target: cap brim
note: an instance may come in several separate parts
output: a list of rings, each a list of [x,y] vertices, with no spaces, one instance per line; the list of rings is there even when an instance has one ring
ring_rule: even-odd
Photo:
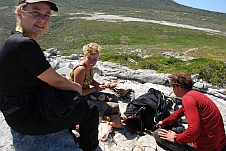
[[[56,11],[58,11],[58,8],[55,3],[51,2],[48,0],[20,0],[18,4],[25,3],[31,3],[44,2],[48,2],[50,5],[51,10]]]
[[[52,10],[57,12],[58,10],[58,8],[55,3],[51,2],[47,2],[50,4],[51,11]]]

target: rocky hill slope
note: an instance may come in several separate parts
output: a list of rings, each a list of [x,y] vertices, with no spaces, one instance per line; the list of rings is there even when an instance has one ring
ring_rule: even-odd
[[[172,89],[166,82],[169,75],[162,74],[158,74],[152,70],[132,70],[124,66],[121,66],[114,63],[108,62],[98,62],[95,68],[95,79],[102,82],[113,81],[117,82],[119,88],[129,88],[135,90],[135,98],[147,92],[149,88],[154,88],[163,92],[168,96],[175,98],[175,96],[172,91]],[[32,136],[22,135],[17,133],[9,128],[4,119],[2,113],[0,113],[0,133],[3,135],[0,135],[0,151],[29,151],[33,150],[42,151],[70,151],[74,150],[81,151],[74,143],[70,135],[67,130],[61,131],[56,133],[40,136]],[[112,133],[109,134],[107,140],[99,142],[100,146],[96,151],[145,151],[143,150],[153,151],[157,149],[159,151],[163,151],[168,150],[158,146],[155,141],[152,135],[147,133],[142,135],[132,134],[125,127],[121,129],[114,129]],[[226,129],[226,89],[219,89],[198,79],[198,75],[193,75],[193,79],[196,83],[194,88],[200,90],[206,95],[210,97],[216,104],[219,108],[223,117],[225,127]],[[59,56],[49,57],[48,58],[53,68],[55,68],[58,73],[63,74],[68,77],[69,73],[73,66],[79,62],[82,56],[75,54],[67,57],[58,55]],[[125,110],[129,100],[122,99],[119,103],[121,113],[123,114]],[[52,55],[47,53],[47,57]],[[106,90],[107,93],[112,91]]]

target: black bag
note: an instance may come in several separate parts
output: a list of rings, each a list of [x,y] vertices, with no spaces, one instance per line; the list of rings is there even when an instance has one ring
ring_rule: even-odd
[[[125,122],[127,128],[133,132],[139,133],[145,129],[150,130],[155,130],[156,128],[155,126],[157,123],[170,115],[170,113],[166,106],[166,99],[164,94],[160,91],[153,88],[150,88],[147,93],[144,94],[139,97],[128,104],[125,112],[123,113],[128,117],[124,120],[124,124]]]
[[[68,91],[57,89],[45,83],[44,82],[36,91],[36,97],[38,101],[38,104],[40,111],[44,117],[45,117],[49,120],[54,122],[58,122],[61,121],[69,115],[70,115],[73,110],[74,110],[75,106],[83,100],[83,98],[78,92],[74,91]]]
[[[124,119],[123,122],[124,123],[126,124],[126,128],[132,132],[134,132],[138,134],[142,132],[143,130],[143,123],[141,119],[141,116],[142,112],[146,110],[146,109],[144,106],[142,107],[133,115],[131,115]]]

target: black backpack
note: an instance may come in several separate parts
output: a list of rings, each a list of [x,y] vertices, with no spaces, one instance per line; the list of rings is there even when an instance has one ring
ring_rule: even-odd
[[[153,88],[150,88],[147,93],[144,94],[139,97],[128,104],[125,112],[124,113],[127,118],[123,122],[127,125],[126,126],[130,131],[138,133],[138,134],[144,130],[154,130],[156,129],[156,125],[157,123],[170,115],[170,113],[167,107],[166,102],[166,96],[160,91]]]

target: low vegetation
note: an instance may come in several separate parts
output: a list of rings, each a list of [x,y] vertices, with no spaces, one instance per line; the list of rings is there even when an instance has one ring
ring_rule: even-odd
[[[219,87],[226,87],[226,63],[222,61],[204,58],[200,58],[184,61],[180,59],[172,57],[168,58],[164,56],[152,56],[145,58],[137,56],[139,55],[127,54],[121,54],[118,52],[111,51],[107,52],[106,51],[101,55],[100,59],[103,61],[107,61],[119,63],[119,64],[127,66],[132,69],[147,69],[156,70],[157,72],[164,73],[172,73],[178,71],[185,71],[191,74],[199,74],[199,78],[210,83]]]

